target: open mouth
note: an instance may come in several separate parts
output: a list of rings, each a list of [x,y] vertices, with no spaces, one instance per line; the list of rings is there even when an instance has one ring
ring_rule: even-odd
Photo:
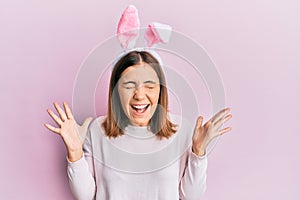
[[[133,104],[135,105],[131,105],[132,109],[135,111],[137,112],[135,113],[144,113],[150,105],[151,104]]]

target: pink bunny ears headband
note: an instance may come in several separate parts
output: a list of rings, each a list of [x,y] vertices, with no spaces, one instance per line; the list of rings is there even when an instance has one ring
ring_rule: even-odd
[[[122,48],[124,49],[124,52],[119,55],[114,63],[115,63],[123,56],[128,53],[132,51],[146,51],[152,54],[159,62],[162,66],[162,61],[160,57],[153,49],[154,46],[160,43],[167,43],[171,36],[172,31],[172,27],[168,25],[159,23],[158,22],[154,22],[148,25],[145,33],[144,38],[147,44],[145,45],[148,47],[135,47],[136,41],[139,35],[140,23],[137,10],[135,6],[129,5],[125,10],[122,15],[118,25],[117,32],[118,39]]]

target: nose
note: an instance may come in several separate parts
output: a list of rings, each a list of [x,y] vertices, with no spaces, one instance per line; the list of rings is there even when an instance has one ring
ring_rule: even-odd
[[[144,99],[146,94],[145,95],[145,91],[144,88],[140,86],[139,88],[138,86],[134,92],[134,94],[133,98],[137,100],[141,100]]]

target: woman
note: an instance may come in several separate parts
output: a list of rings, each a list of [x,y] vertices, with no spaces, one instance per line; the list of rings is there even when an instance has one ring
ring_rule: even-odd
[[[230,127],[219,130],[223,124],[230,119],[229,108],[223,109],[202,126],[203,117],[199,116],[194,130],[189,130],[189,127],[182,129],[183,124],[174,117],[169,116],[168,110],[168,98],[165,78],[159,62],[152,54],[146,51],[131,51],[121,58],[115,65],[111,77],[109,91],[109,98],[107,116],[98,117],[91,123],[92,118],[87,118],[81,127],[77,124],[68,105],[64,102],[65,112],[57,103],[53,103],[60,116],[55,115],[52,111],[48,109],[50,115],[59,126],[59,129],[45,123],[48,129],[62,136],[68,152],[68,174],[71,188],[76,199],[122,200],[149,199],[153,200],[200,199],[206,188],[206,176],[207,160],[205,149],[212,139],[229,131]],[[178,134],[185,135],[188,131],[193,132],[191,145],[187,147],[181,156],[173,162],[168,163],[168,165],[139,173],[129,172],[113,166],[126,166],[129,162],[132,169],[140,164],[135,160],[124,160],[124,157],[113,157],[105,146],[105,140],[109,141],[112,145],[133,153],[148,153],[172,144]],[[146,163],[146,165],[159,166],[154,164],[164,162],[159,159]],[[161,159],[167,159],[168,155]],[[110,164],[116,161],[116,165]],[[104,139],[100,137],[104,135]]]

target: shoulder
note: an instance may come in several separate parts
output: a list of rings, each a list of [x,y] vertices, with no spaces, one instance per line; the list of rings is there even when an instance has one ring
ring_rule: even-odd
[[[94,135],[92,134],[97,133],[101,132],[100,133],[104,132],[104,128],[103,130],[102,125],[103,122],[106,118],[106,116],[99,116],[95,118],[94,118],[89,125],[88,130],[88,134],[91,134],[88,136]]]
[[[101,125],[106,118],[106,115],[102,115],[104,116],[99,116],[93,119],[90,124],[89,127],[90,128],[92,128],[96,126]]]
[[[192,121],[187,119],[181,115],[170,113],[169,114],[169,118],[171,122],[177,125],[179,129],[184,130],[193,130],[194,126],[193,122]]]
[[[169,113],[168,112],[169,119],[172,123],[176,124],[180,124],[179,123],[181,120],[181,116],[177,114]]]
[[[175,135],[176,139],[174,140],[174,144],[176,144],[182,148],[182,152],[184,149],[184,151],[188,149],[192,142],[192,138],[194,130],[194,125],[192,121],[186,118],[181,115],[171,114],[169,114],[169,115],[171,122],[177,125],[177,130]]]

